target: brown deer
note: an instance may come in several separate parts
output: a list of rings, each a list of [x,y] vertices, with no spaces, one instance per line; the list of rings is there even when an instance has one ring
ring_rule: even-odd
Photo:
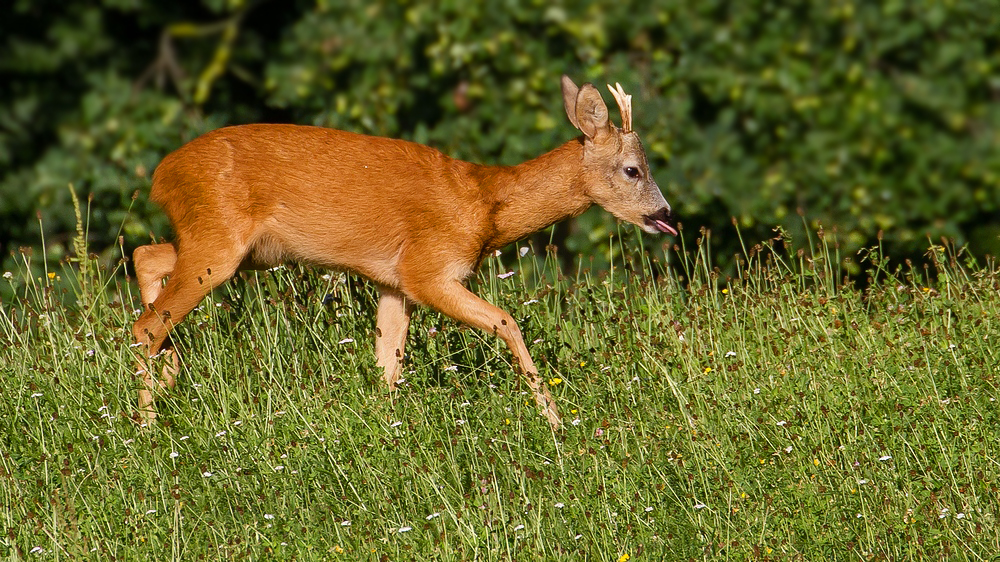
[[[309,126],[262,124],[227,127],[204,134],[166,156],[155,170],[150,198],[161,206],[174,226],[176,242],[141,246],[134,251],[134,264],[144,308],[133,329],[144,386],[139,394],[139,414],[148,422],[155,420],[154,393],[160,387],[173,388],[180,361],[168,343],[168,333],[213,289],[242,269],[263,269],[289,261],[358,272],[376,283],[379,291],[375,351],[386,384],[393,389],[400,377],[409,321],[414,304],[430,306],[456,320],[497,335],[509,346],[544,416],[555,429],[561,424],[557,407],[530,356],[519,329],[511,315],[476,296],[463,285],[490,253],[556,222],[580,214],[596,203],[620,219],[639,225],[647,233],[676,233],[670,208],[650,174],[642,143],[631,127],[631,98],[617,85],[611,91],[621,111],[622,128],[613,125],[599,91],[589,82],[578,88],[567,76],[562,77],[563,100],[568,119],[584,135],[532,160],[512,167],[480,165],[452,159],[435,149],[416,143]],[[170,355],[157,378],[151,359],[161,353]]]

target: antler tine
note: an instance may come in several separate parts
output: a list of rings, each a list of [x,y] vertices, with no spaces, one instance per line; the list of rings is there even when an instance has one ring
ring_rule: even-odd
[[[620,109],[622,120],[622,132],[626,133],[631,132],[632,128],[631,95],[626,94],[618,82],[613,89],[609,83],[607,86],[615,99]]]

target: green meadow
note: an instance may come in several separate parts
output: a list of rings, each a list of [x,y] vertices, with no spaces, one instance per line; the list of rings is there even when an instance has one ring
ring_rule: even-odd
[[[3,273],[4,299],[0,306],[0,557],[6,560],[118,559],[457,560],[989,560],[1000,550],[1000,417],[998,413],[1000,272],[995,262],[978,263],[956,247],[931,244],[923,261],[897,264],[874,247],[856,256],[871,272],[863,282],[847,281],[834,234],[814,231],[808,240],[773,239],[747,247],[728,273],[716,268],[710,233],[686,234],[660,258],[618,243],[610,271],[562,270],[552,249],[524,246],[487,260],[474,283],[479,294],[514,314],[563,414],[565,428],[554,432],[537,412],[501,341],[422,308],[412,320],[404,385],[393,394],[383,388],[373,354],[375,289],[356,276],[291,267],[243,274],[205,300],[174,334],[184,362],[177,387],[159,398],[160,422],[146,429],[135,422],[136,390],[130,331],[140,300],[126,260],[103,267],[78,244],[76,259],[54,265],[22,253],[18,269]]]

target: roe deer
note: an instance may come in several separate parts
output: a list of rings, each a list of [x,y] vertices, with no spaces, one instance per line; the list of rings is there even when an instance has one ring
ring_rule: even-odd
[[[141,246],[134,251],[134,264],[144,310],[133,326],[144,383],[139,396],[139,414],[148,422],[155,420],[154,393],[161,387],[173,387],[180,361],[168,342],[168,333],[211,291],[242,269],[261,269],[292,261],[354,271],[375,282],[379,290],[375,350],[386,383],[393,389],[400,378],[410,316],[414,303],[429,306],[456,320],[497,335],[510,347],[539,407],[554,429],[560,426],[558,410],[530,356],[519,329],[511,315],[476,296],[463,285],[485,257],[500,248],[563,219],[579,215],[595,203],[619,218],[639,225],[645,232],[676,234],[671,210],[651,175],[639,136],[631,130],[631,98],[617,85],[611,91],[622,113],[622,128],[613,125],[599,91],[589,82],[578,88],[568,77],[562,76],[562,95],[568,119],[584,135],[518,166],[485,166],[452,159],[435,149],[416,143],[309,126],[262,124],[226,127],[201,135],[165,157],[155,171],[150,198],[162,207],[174,227],[176,242]],[[157,378],[150,359],[162,352],[171,355]]]

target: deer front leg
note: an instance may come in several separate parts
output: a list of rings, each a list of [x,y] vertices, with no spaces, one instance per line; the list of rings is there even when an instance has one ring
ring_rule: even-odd
[[[403,357],[412,307],[406,300],[402,293],[388,287],[380,286],[379,290],[380,294],[376,323],[376,349],[377,365],[383,368],[383,377],[390,389],[395,389],[403,368]]]
[[[499,336],[513,352],[515,359],[524,375],[542,415],[546,417],[553,429],[557,429],[562,425],[555,401],[540,379],[538,371],[529,354],[519,328],[513,318],[506,312],[482,299],[463,286],[460,282],[453,280],[415,288],[414,293],[419,300],[454,319]]]

